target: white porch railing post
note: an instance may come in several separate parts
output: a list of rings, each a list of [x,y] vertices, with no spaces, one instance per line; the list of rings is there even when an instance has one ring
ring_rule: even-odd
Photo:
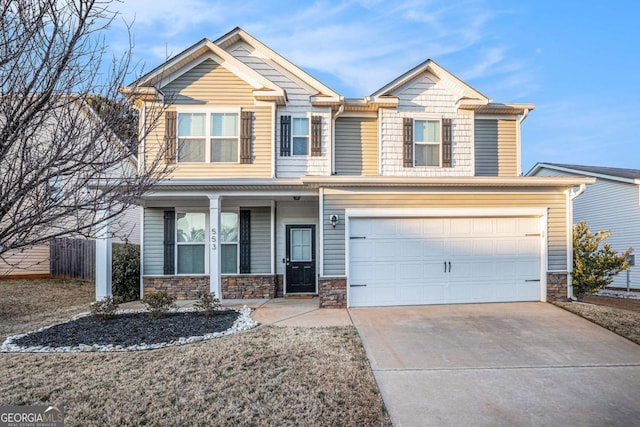
[[[96,234],[95,268],[96,300],[101,300],[108,296],[112,296],[112,249],[111,226],[111,221],[107,220],[99,225]],[[103,218],[107,215],[107,211],[99,211],[98,215]]]
[[[210,202],[209,231],[209,263],[210,285],[210,292],[215,292],[219,299],[222,300],[220,266],[220,202],[221,198],[217,195],[209,195]]]

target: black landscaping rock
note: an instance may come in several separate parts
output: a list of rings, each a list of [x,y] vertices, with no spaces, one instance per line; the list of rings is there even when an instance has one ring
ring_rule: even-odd
[[[165,317],[157,319],[153,318],[147,313],[130,313],[120,314],[114,319],[106,321],[96,319],[89,316],[50,327],[38,332],[29,334],[13,341],[13,344],[26,347],[39,346],[61,347],[85,345],[109,345],[126,347],[144,344],[168,343],[177,340],[182,337],[200,336],[212,333],[225,331],[231,327],[240,314],[234,310],[229,310],[214,316],[207,316],[197,312],[182,312],[168,313]]]

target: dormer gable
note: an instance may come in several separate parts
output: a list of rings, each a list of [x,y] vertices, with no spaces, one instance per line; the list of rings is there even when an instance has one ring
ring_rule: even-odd
[[[489,104],[492,100],[487,97],[458,78],[431,59],[427,60],[401,75],[373,93],[370,98],[374,100],[383,97],[396,97],[408,88],[417,83],[432,84],[439,83],[445,86],[451,94],[455,96],[457,104],[471,100],[476,104],[483,105]]]

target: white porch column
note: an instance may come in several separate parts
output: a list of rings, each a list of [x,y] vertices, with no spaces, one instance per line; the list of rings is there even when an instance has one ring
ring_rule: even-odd
[[[209,263],[210,285],[210,292],[215,292],[218,297],[221,301],[222,299],[220,269],[220,238],[219,234],[220,224],[220,206],[221,198],[217,195],[209,195],[210,203],[210,209],[209,222],[210,226],[209,249]]]
[[[101,300],[108,296],[112,296],[112,248],[111,225],[111,221],[108,220],[100,224],[96,232],[95,270],[96,296],[96,300]],[[100,210],[97,214],[100,218],[104,218],[108,212]]]

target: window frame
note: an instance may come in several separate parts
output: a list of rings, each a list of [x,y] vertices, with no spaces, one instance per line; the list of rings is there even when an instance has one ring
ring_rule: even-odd
[[[442,148],[443,144],[442,123],[442,117],[413,117],[413,159],[414,167],[433,168],[441,168],[443,164],[443,158]],[[439,136],[439,142],[423,141],[416,141],[416,128],[417,122],[431,122],[438,122]],[[427,146],[429,145],[438,147],[438,165],[421,165],[417,164],[417,145]]]
[[[306,157],[310,156],[310,152],[311,148],[310,146],[311,142],[311,117],[308,115],[300,116],[302,115],[294,116],[292,114],[291,119],[290,143],[291,145],[291,156],[302,157]],[[307,119],[307,131],[306,135],[298,135],[294,134],[294,122],[301,119]],[[307,141],[306,146],[306,154],[296,154],[294,148],[295,150],[294,139],[296,137],[300,138],[305,137]]]
[[[177,276],[201,276],[209,274],[209,246],[208,231],[210,227],[210,223],[209,212],[203,209],[193,208],[185,208],[175,207],[175,219],[174,242],[175,247],[174,262],[174,274]],[[205,215],[205,220],[204,241],[195,243],[193,242],[178,242],[178,224],[179,214],[189,214],[191,213],[200,213]],[[180,273],[178,259],[179,246],[186,245],[197,245],[204,245],[204,273]]]
[[[239,209],[228,209],[220,212],[220,223],[222,223],[222,214],[228,213],[232,213],[236,214],[237,218],[237,223],[238,227],[237,238],[236,242],[222,242],[222,225],[220,225],[220,237],[219,241],[220,251],[220,275],[239,275],[240,267],[240,213]],[[236,266],[235,273],[222,273],[222,267],[223,262],[222,259],[222,245],[236,245]]]
[[[176,108],[176,163],[189,164],[240,164],[241,136],[241,118],[242,108],[211,108]],[[203,137],[205,141],[205,158],[203,162],[188,162],[180,161],[179,155],[180,151],[180,136],[179,132],[180,114],[205,114],[205,132]],[[215,139],[235,139],[237,142],[237,153],[235,161],[223,162],[215,162],[211,160],[212,152],[212,146]],[[212,123],[214,114],[235,114],[237,118],[237,136],[233,137],[221,136],[213,136],[213,130]]]

